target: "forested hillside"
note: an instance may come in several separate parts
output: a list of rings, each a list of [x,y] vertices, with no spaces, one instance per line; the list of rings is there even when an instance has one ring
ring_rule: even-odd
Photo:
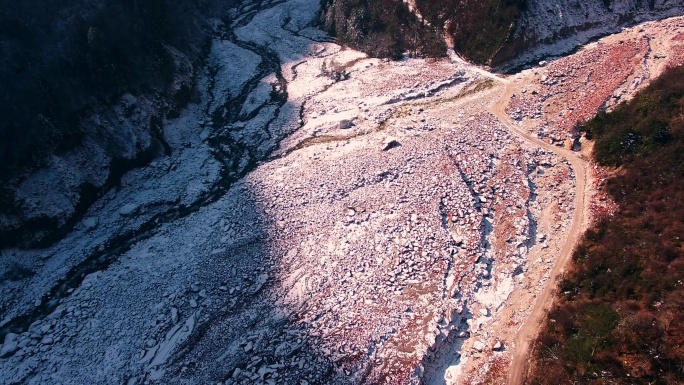
[[[474,62],[480,64],[487,64],[505,42],[512,30],[520,12],[524,5],[524,0],[497,0],[475,1],[451,0],[416,0],[416,4],[427,20],[439,25],[443,25],[446,33],[452,41],[456,52]]]
[[[575,253],[573,266],[561,284],[559,298],[536,344],[535,364],[527,383],[534,384],[580,383],[587,384],[681,384],[684,380],[684,264],[684,102],[684,66],[669,70],[627,104],[622,104],[614,112],[601,114],[581,128],[589,138],[595,140],[594,157],[601,165],[619,167],[607,182],[607,191],[619,206],[619,211],[612,217],[602,219],[586,233]]]
[[[337,38],[339,42],[368,53],[373,56],[396,57],[404,52],[420,56],[442,56],[446,47],[444,42],[448,42],[459,55],[476,64],[484,64],[499,68],[510,68],[566,52],[598,36],[619,31],[622,27],[636,22],[678,15],[684,12],[684,6],[681,2],[655,1],[598,0],[584,1],[558,0],[554,1],[542,0],[416,0],[412,2],[397,0],[323,0],[322,21],[327,31]]]
[[[339,43],[347,45],[368,53],[372,56],[387,58],[397,58],[405,52],[409,52],[412,56],[427,57],[445,56],[446,49],[441,28],[422,22],[415,14],[411,13],[405,3],[400,0],[322,0],[323,11],[322,22],[326,31],[337,38]]]

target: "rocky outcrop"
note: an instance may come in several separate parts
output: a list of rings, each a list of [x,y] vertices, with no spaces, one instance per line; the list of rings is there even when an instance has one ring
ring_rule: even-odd
[[[47,242],[72,225],[79,212],[85,210],[107,186],[112,187],[126,170],[146,163],[163,148],[160,141],[155,138],[155,122],[159,122],[158,111],[151,100],[143,96],[136,97],[126,93],[113,108],[104,108],[86,119],[83,124],[86,128],[82,143],[64,154],[52,154],[42,167],[20,173],[7,182],[13,192],[10,212],[0,213],[0,243],[10,246]]]
[[[0,98],[0,191],[0,247],[48,244],[58,239],[80,220],[80,216],[97,198],[116,185],[127,170],[147,164],[156,156],[169,151],[163,140],[162,127],[165,118],[174,117],[193,97],[196,75],[207,47],[209,29],[205,14],[214,14],[209,1],[200,7],[183,2],[184,11],[176,10],[166,1],[147,3],[100,0],[95,2],[77,1],[67,7],[60,3],[44,7],[17,6],[0,17],[2,24],[12,27],[0,31],[0,81],[4,85]],[[31,21],[44,27],[40,29],[31,28]]]
[[[524,0],[486,0],[478,1],[446,0],[416,0],[417,10],[430,22],[443,27],[447,42],[458,54],[472,62],[480,64],[487,64],[507,39],[524,6]]]

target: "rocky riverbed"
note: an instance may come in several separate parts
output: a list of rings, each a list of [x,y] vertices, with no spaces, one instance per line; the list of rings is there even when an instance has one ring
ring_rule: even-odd
[[[216,20],[216,36],[200,86],[203,100],[163,126],[170,153],[125,175],[121,184],[96,202],[72,232],[51,247],[38,250],[3,250],[0,268],[1,383],[127,384],[159,383],[284,384],[350,383],[456,383],[460,377],[481,381],[497,359],[511,357],[513,335],[533,307],[535,295],[543,289],[569,229],[575,207],[575,174],[567,160],[515,134],[490,109],[505,93],[500,83],[460,61],[407,59],[390,63],[336,45],[312,25],[319,8],[316,2],[293,0],[244,4],[227,21]]]

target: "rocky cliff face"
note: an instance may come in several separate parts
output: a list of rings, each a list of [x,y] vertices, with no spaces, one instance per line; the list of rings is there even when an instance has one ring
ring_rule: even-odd
[[[564,53],[598,36],[616,32],[623,27],[647,20],[659,19],[684,14],[684,3],[678,0],[592,0],[588,1],[570,0],[527,0],[516,22],[508,39],[490,61],[493,66],[509,67],[547,56]]]

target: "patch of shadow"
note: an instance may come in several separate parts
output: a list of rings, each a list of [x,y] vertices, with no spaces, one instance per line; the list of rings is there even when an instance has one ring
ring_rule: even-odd
[[[0,277],[0,283],[7,281],[11,281],[16,282],[33,276],[36,274],[34,271],[16,263],[14,263],[11,268]]]

